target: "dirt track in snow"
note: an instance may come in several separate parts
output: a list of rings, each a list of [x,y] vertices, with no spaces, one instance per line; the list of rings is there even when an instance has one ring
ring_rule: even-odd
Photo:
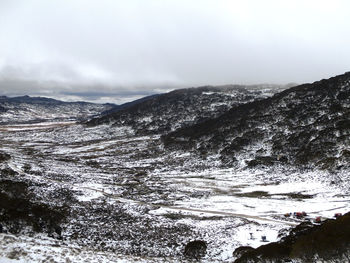
[[[13,125],[1,125],[0,127],[0,131],[2,132],[21,131],[35,130],[50,129],[60,127],[68,126],[76,124],[76,122],[61,122],[53,123],[48,122],[48,123],[29,124]]]

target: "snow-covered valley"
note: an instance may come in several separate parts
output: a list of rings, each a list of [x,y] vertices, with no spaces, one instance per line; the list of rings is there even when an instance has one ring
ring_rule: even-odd
[[[18,258],[23,261],[35,259],[31,242],[40,247],[44,258],[54,253],[54,262],[65,262],[67,252],[73,262],[85,261],[152,262],[186,261],[183,252],[186,244],[192,240],[206,240],[208,247],[203,262],[229,262],[233,260],[232,252],[241,245],[256,247],[278,239],[280,234],[304,220],[313,220],[320,215],[323,219],[332,218],[335,213],[344,213],[350,210],[349,173],[333,174],[326,171],[297,170],[282,166],[271,169],[221,168],[214,162],[206,162],[193,155],[180,152],[168,152],[163,148],[159,135],[145,136],[136,136],[129,127],[116,128],[108,125],[89,128],[79,124],[57,123],[56,128],[49,124],[38,129],[36,125],[15,129],[1,129],[2,142],[1,149],[12,157],[2,164],[2,180],[27,183],[32,202],[46,202],[51,207],[69,207],[69,214],[61,224],[62,229],[58,240],[51,239],[56,245],[45,246],[46,239],[34,233],[27,227],[17,235],[2,234],[2,246],[13,240],[10,246],[2,250],[1,257],[7,258],[21,248],[24,252]],[[303,211],[307,213],[305,218],[285,217],[286,213]],[[89,250],[83,256],[79,253],[73,253],[76,249]],[[266,236],[267,241],[261,239]]]
[[[66,104],[56,101],[55,108],[44,98],[36,98],[41,104],[34,108],[35,115],[28,115],[22,105],[17,116],[16,109],[7,108],[0,115],[6,119],[0,127],[0,262],[194,262],[268,262],[282,260],[299,261],[331,257],[340,262],[349,255],[348,242],[350,201],[349,146],[350,72],[330,79],[295,87],[278,93],[271,87],[244,88],[237,86],[191,88],[154,96],[110,110],[111,105]],[[61,117],[51,118],[59,105]],[[28,96],[20,99],[31,100]]]

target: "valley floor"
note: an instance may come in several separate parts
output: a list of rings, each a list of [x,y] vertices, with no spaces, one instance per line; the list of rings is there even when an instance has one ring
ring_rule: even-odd
[[[156,262],[186,261],[183,255],[185,245],[192,240],[205,240],[208,245],[203,262],[229,262],[233,260],[232,253],[239,245],[256,247],[278,239],[287,233],[289,228],[305,220],[313,220],[320,215],[322,219],[333,217],[335,213],[344,213],[350,210],[349,173],[330,173],[326,171],[297,170],[286,167],[247,169],[243,167],[223,168],[217,156],[208,156],[204,159],[188,152],[169,152],[163,148],[159,135],[147,136],[138,136],[128,127],[112,127],[108,125],[90,128],[74,123],[46,123],[0,127],[1,152],[8,154],[10,159],[0,162],[2,177],[0,186],[11,198],[15,198],[11,189],[16,189],[16,184],[24,185],[23,197],[32,206],[44,204],[51,208],[66,211],[58,230],[49,237],[45,234],[34,231],[21,221],[16,225],[11,225],[10,221],[4,223],[3,232],[0,236],[0,262],[26,262],[30,261],[61,262]],[[304,211],[308,214],[304,218],[288,217],[284,214]],[[45,217],[40,215],[38,220],[45,221]]]

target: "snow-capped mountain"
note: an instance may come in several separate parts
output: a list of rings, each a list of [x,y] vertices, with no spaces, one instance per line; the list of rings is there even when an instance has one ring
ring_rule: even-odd
[[[129,104],[122,108],[116,108],[116,110],[102,117],[94,119],[87,123],[90,125],[107,124],[112,124],[115,126],[130,126],[137,134],[163,133],[175,130],[182,127],[186,127],[218,116],[229,110],[231,107],[256,100],[260,100],[270,96],[286,88],[288,86],[278,85],[257,85],[251,86],[227,85],[217,87],[209,86],[176,90],[165,94],[160,94],[156,96],[151,96],[141,100],[136,103]]]
[[[288,89],[269,98],[255,101],[237,106],[220,116],[198,124],[175,131],[163,137],[164,144],[170,149],[179,149],[194,150],[205,155],[218,154],[223,162],[229,165],[234,165],[242,162],[249,166],[263,165],[267,166],[280,163],[315,166],[326,169],[339,169],[350,166],[350,72],[332,78],[298,86]]]
[[[116,106],[112,104],[98,104],[83,102],[65,102],[49,98],[24,96],[18,97],[12,97],[0,96],[0,124],[13,124],[37,122],[50,121],[72,121],[83,120],[98,115],[107,110],[111,109]]]

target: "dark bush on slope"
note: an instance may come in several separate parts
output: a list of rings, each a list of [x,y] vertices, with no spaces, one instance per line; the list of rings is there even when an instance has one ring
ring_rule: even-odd
[[[3,231],[5,229],[11,233],[19,233],[28,227],[30,227],[33,231],[47,233],[52,236],[59,237],[61,236],[61,224],[65,219],[67,215],[67,209],[50,207],[49,205],[32,201],[33,197],[28,191],[29,184],[22,182],[7,180],[2,180],[0,183],[0,224],[2,225]]]
[[[0,152],[0,163],[3,162],[7,161],[11,159],[11,156],[8,154],[4,152]]]

